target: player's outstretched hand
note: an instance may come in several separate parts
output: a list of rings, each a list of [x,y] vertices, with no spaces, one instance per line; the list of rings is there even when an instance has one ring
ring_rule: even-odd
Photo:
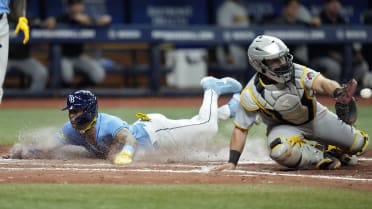
[[[17,25],[15,30],[14,33],[16,35],[18,34],[21,29],[24,35],[23,44],[26,44],[29,40],[29,32],[28,19],[25,17],[19,17]]]
[[[133,159],[133,153],[128,152],[125,150],[123,150],[114,157],[113,162],[116,165],[124,165],[132,163]]]
[[[230,170],[234,170],[236,167],[236,165],[232,163],[225,163],[225,164],[217,166],[211,170],[213,171],[217,171]]]

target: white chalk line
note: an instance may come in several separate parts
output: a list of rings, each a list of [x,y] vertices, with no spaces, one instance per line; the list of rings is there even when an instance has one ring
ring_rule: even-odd
[[[13,159],[0,159],[0,165],[7,165],[11,164],[16,165],[27,165],[25,166],[34,165],[45,166],[49,165],[54,162],[58,162],[58,164],[56,165],[63,166],[67,166],[86,167],[115,167],[115,166],[107,162],[108,163],[100,163],[94,162],[93,164],[81,163],[60,163],[60,161],[56,160],[47,160],[39,161],[41,160]],[[238,163],[241,165],[264,164],[275,164],[275,162],[271,160],[266,160],[268,161],[242,161]],[[198,165],[175,164],[157,164],[155,165],[159,167],[166,166],[164,167],[169,167],[169,165],[173,166],[182,167],[197,167]],[[222,162],[212,162],[208,161],[202,162],[204,161],[198,161],[197,163],[219,164]],[[372,158],[358,158],[359,161],[372,161]],[[45,163],[47,161],[51,163]],[[196,162],[191,162],[194,163]]]
[[[372,182],[372,179],[366,178],[359,178],[348,176],[343,177],[339,176],[318,175],[308,174],[296,174],[284,173],[272,172],[274,173],[269,172],[251,171],[236,170],[232,171],[228,171],[234,173],[238,173],[243,174],[240,176],[243,176],[248,175],[246,176],[259,175],[277,176],[296,177],[313,178],[318,179],[337,180],[357,181],[361,181]]]
[[[69,167],[61,168],[5,168],[0,167],[0,171],[23,171],[27,170],[32,171],[63,171],[86,172],[133,172],[156,173],[181,173],[186,174],[199,173],[208,174],[211,168],[205,167],[201,169],[184,170],[180,170],[164,169],[164,170],[144,168],[145,169],[127,169],[105,168],[71,168]],[[261,175],[269,176],[278,176],[293,177],[312,178],[317,179],[338,180],[355,181],[368,182],[372,182],[372,179],[364,178],[348,177],[321,175],[299,174],[295,174],[272,172],[250,171],[237,170],[232,171],[223,171],[223,173],[229,174],[233,174],[237,176],[263,176]]]
[[[34,160],[9,160],[0,160],[0,164],[5,165],[20,166],[24,165],[31,166],[43,166],[41,167],[0,167],[0,171],[63,171],[86,172],[124,172],[167,173],[201,173],[208,174],[214,166],[187,165],[185,164],[163,164],[147,166],[144,166],[145,168],[137,169],[139,168],[120,167],[109,164],[101,163],[88,164],[74,163],[63,163],[55,165],[47,162],[38,162]],[[229,174],[233,174],[237,176],[261,176],[259,175],[274,176],[299,177],[308,178],[334,180],[359,181],[368,182],[372,182],[372,179],[366,178],[361,178],[349,176],[343,176],[345,177],[338,176],[324,175],[302,174],[285,173],[275,172],[256,171],[236,170],[231,171],[225,171],[222,173]],[[193,169],[186,170],[158,169],[162,167],[192,168]],[[47,167],[45,166],[59,166],[61,167]],[[208,164],[215,164],[219,162],[213,162]],[[146,168],[147,167],[158,167],[156,168]],[[370,158],[365,160],[371,160]],[[252,164],[247,162],[246,164]]]

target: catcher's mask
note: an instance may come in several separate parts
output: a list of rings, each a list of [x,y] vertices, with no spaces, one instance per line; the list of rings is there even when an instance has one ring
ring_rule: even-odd
[[[247,52],[249,61],[252,66],[258,73],[262,74],[271,79],[279,83],[287,83],[292,81],[293,79],[294,66],[293,63],[293,56],[289,52],[288,47],[279,39],[275,37],[266,35],[260,35],[254,39],[249,47]],[[270,68],[267,64],[267,60],[274,60],[277,59],[282,59],[286,61],[279,67],[274,69]]]
[[[97,99],[95,95],[91,92],[87,90],[78,90],[68,95],[67,100],[67,106],[62,109],[63,110],[81,110],[84,112],[77,118],[76,119],[77,125],[81,126],[85,126],[85,125],[90,123],[95,119],[98,114],[98,108]]]

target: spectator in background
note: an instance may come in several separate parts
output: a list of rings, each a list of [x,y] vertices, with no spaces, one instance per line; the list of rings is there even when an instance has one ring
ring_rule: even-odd
[[[31,50],[31,44],[24,45],[20,43],[16,42],[16,43],[11,42],[9,49],[9,56],[7,70],[17,70],[32,78],[31,79],[31,84],[29,90],[33,92],[40,92],[44,90],[47,84],[48,78],[48,72],[45,66],[36,59],[32,57]],[[9,21],[12,23],[16,23],[16,18],[11,16],[10,15]],[[31,25],[33,25],[33,21],[30,17]]]
[[[299,18],[298,15],[300,6],[300,2],[297,0],[285,0],[283,5],[282,16],[281,16],[274,20],[271,24],[279,25],[298,26],[307,26],[309,23]],[[306,45],[302,44],[288,44],[288,48],[289,48],[294,57],[294,62],[305,65],[308,65],[308,50]]]
[[[362,52],[361,56],[365,58],[368,65],[369,66],[367,67],[372,66],[372,44],[370,43],[365,43],[360,47],[362,47],[361,52]],[[370,70],[370,68],[369,68],[364,72],[360,73],[361,81],[361,85],[364,87],[372,88],[372,73]],[[362,15],[362,23],[365,25],[372,25],[372,0],[369,0],[368,4],[368,8]]]
[[[61,73],[63,82],[69,85],[73,82],[74,74],[74,68],[75,68],[86,75],[88,79],[82,81],[82,85],[86,85],[93,84],[98,85],[105,77],[105,71],[103,67],[96,61],[85,54],[84,53],[84,47],[83,43],[66,43],[61,45],[62,49],[62,61],[61,65],[62,71]],[[87,27],[102,26],[108,26],[111,22],[111,17],[108,15],[103,15],[98,18],[92,18],[86,14],[84,10],[85,6],[83,0],[67,0],[67,12],[56,18],[52,17],[47,19],[47,28],[54,28],[58,24],[67,24],[71,26]]]
[[[343,57],[344,45],[340,44],[323,44],[321,45],[313,45],[310,53],[313,58],[311,63],[315,69],[318,69],[328,77],[341,82],[347,82],[343,81],[342,74]],[[321,24],[325,26],[330,25],[345,25],[349,23],[342,17],[341,13],[342,9],[342,5],[340,0],[325,0],[324,6],[319,16]],[[358,82],[363,84],[362,80],[363,78],[369,70],[369,67],[362,54],[360,45],[356,44],[353,44],[353,55],[352,66],[353,72],[349,74],[355,78]]]
[[[359,43],[355,43],[353,46],[353,66],[355,66],[353,70],[353,76],[358,82],[360,87],[364,88],[365,87],[372,88],[372,72],[370,72],[370,66],[369,64],[364,57],[362,50],[363,46]]]
[[[224,27],[247,27],[251,24],[246,9],[241,0],[227,0],[218,8],[217,15],[217,25]],[[217,59],[220,65],[225,68],[237,69],[248,68],[248,62],[246,52],[246,47],[235,44],[231,44],[224,46],[218,47],[216,53]]]
[[[333,79],[337,81],[341,81],[342,67],[342,62],[343,60],[342,55],[344,47],[342,44],[317,44],[310,47],[310,52],[311,64],[314,69],[317,69],[327,77]],[[319,15],[320,25],[344,25],[348,23],[346,21],[341,15],[342,6],[340,0],[325,0],[324,6]]]
[[[302,2],[298,1],[299,5],[297,15],[297,19],[308,24],[308,25],[315,26],[320,26],[321,22],[320,23],[320,18],[317,16],[313,16],[307,7],[300,3]]]

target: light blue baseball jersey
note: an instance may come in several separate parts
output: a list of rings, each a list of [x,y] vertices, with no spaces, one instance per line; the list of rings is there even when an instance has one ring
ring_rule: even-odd
[[[0,0],[0,14],[5,13],[10,13],[9,4],[9,0]]]
[[[66,144],[76,145],[85,147],[88,151],[94,153],[97,157],[104,158],[108,155],[110,145],[114,143],[114,138],[118,132],[124,128],[129,129],[130,133],[134,136],[137,142],[137,146],[147,148],[145,147],[151,146],[150,140],[147,133],[144,128],[144,123],[137,122],[132,125],[129,124],[118,117],[104,113],[99,113],[97,118],[96,125],[96,141],[97,146],[94,146],[85,139],[82,134],[79,133],[79,131],[73,128],[70,122],[65,123],[62,129],[62,133],[64,137],[61,138],[57,137],[61,143]]]

